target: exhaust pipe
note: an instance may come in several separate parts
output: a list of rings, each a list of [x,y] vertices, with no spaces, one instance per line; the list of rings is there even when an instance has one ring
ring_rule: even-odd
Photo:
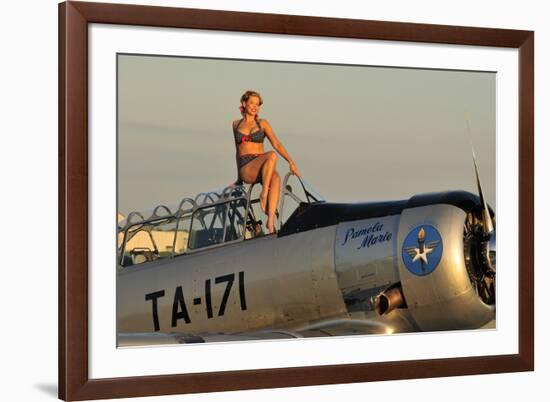
[[[406,307],[406,305],[402,291],[400,283],[398,286],[392,287],[381,293],[375,297],[373,302],[375,311],[381,316],[389,313],[397,308]]]

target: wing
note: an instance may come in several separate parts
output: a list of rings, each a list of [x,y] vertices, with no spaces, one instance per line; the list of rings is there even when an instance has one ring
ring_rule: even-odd
[[[426,243],[426,247],[430,248],[435,250],[439,244],[440,242],[439,240],[435,240],[435,241],[428,242]]]
[[[236,333],[199,333],[195,334],[173,333],[124,333],[118,335],[118,347],[131,347],[149,345],[162,345],[185,344],[218,342],[285,339],[307,338],[329,336],[362,335],[384,334],[413,331],[415,328],[406,315],[396,309],[385,322],[379,317],[375,320],[369,313],[361,312],[343,314],[327,319],[313,321],[296,326],[288,326],[288,327]]]
[[[225,334],[221,333],[203,334],[167,333],[122,333],[118,335],[118,347],[154,346],[181,344],[186,344],[235,341],[266,340],[300,338],[304,336],[289,331],[279,330],[267,330],[245,333],[235,333]]]
[[[415,247],[407,247],[403,250],[412,258],[414,258],[416,255],[417,254],[416,249]]]

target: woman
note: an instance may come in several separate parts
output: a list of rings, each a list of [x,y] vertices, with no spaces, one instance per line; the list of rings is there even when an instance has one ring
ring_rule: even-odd
[[[274,233],[274,221],[275,211],[278,203],[280,187],[280,177],[276,169],[277,155],[274,151],[265,152],[263,143],[266,136],[274,149],[289,162],[290,170],[299,177],[299,173],[295,164],[275,134],[267,120],[259,118],[258,113],[263,102],[260,94],[254,91],[247,91],[242,95],[240,110],[243,117],[233,122],[233,131],[235,140],[238,175],[239,179],[248,184],[257,183],[262,183],[262,191],[260,197],[260,204],[262,211],[268,215],[267,228],[270,233]]]

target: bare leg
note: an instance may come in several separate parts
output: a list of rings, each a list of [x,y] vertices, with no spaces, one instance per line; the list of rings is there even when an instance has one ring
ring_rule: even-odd
[[[274,171],[272,176],[269,190],[268,203],[268,215],[267,228],[270,233],[274,233],[274,226],[275,212],[278,204],[280,187],[280,177],[277,171]]]
[[[256,179],[260,173],[265,163],[273,157],[269,155],[273,152],[267,152],[257,156],[257,157],[248,163],[239,170],[239,174],[241,178],[245,183],[250,184],[254,183]]]
[[[267,209],[267,202],[270,189],[271,183],[272,178],[275,171],[277,157],[275,152],[271,151],[266,154],[269,154],[269,158],[262,167],[262,182],[263,186],[262,191],[260,198],[260,205],[263,212],[266,213]]]
[[[266,213],[267,200],[268,198],[270,184],[275,168],[277,156],[273,150],[260,155],[240,169],[239,173],[242,180],[246,183],[254,183],[259,173],[261,172],[262,178],[262,190],[260,198],[260,205],[263,212]]]

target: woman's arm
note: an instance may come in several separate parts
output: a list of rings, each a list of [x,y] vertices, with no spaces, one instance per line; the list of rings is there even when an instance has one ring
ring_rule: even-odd
[[[282,157],[288,161],[290,169],[296,176],[300,176],[295,163],[294,162],[283,145],[276,136],[272,128],[266,119],[261,120],[261,125],[266,135],[273,147]]]
[[[232,184],[236,184],[240,181],[239,166],[238,147],[237,143],[236,145],[235,143],[235,147],[236,169],[236,179],[234,183]],[[233,132],[234,132],[236,128],[236,121],[234,121],[232,122],[232,126]]]

